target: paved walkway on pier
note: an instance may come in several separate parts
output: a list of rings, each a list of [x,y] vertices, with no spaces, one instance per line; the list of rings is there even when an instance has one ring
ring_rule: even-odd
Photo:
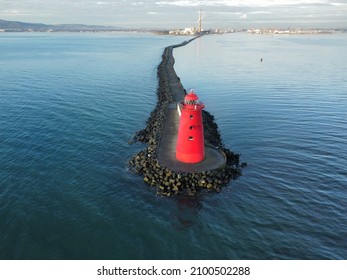
[[[192,164],[181,162],[176,159],[176,142],[178,133],[179,119],[176,102],[184,100],[185,92],[183,87],[173,68],[174,60],[172,53],[172,48],[185,45],[187,42],[182,43],[184,44],[172,46],[167,53],[168,57],[168,61],[165,67],[169,78],[169,84],[170,90],[175,102],[169,104],[164,124],[158,149],[157,158],[160,163],[173,171],[179,171],[193,173],[207,171],[219,168],[226,164],[226,158],[223,152],[217,149],[205,145],[205,159],[201,162]]]

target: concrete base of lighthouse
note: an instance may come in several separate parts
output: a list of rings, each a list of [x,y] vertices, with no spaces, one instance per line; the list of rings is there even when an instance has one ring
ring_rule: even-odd
[[[168,106],[167,113],[158,150],[157,158],[160,163],[168,168],[173,171],[187,172],[190,173],[202,172],[217,169],[223,167],[226,163],[226,158],[225,154],[221,151],[212,147],[205,146],[205,157],[203,161],[194,164],[181,162],[176,159],[176,144],[178,131],[179,121],[179,116],[178,116],[176,103],[173,103]]]

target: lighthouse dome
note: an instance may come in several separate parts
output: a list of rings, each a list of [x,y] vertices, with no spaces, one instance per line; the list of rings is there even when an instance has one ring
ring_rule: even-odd
[[[195,94],[193,90],[191,91],[190,92],[190,93],[185,96],[185,100],[198,100],[198,96]]]
[[[188,105],[191,105],[198,104],[198,97],[192,90],[190,93],[185,96],[184,103]]]

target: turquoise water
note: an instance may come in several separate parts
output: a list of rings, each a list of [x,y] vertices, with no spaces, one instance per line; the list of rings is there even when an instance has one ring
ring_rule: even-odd
[[[174,51],[176,71],[186,89],[194,88],[210,113],[215,114],[225,145],[241,155],[241,160],[248,163],[243,175],[218,194],[189,198],[164,198],[155,196],[155,191],[143,183],[142,179],[127,170],[126,161],[143,148],[142,144],[127,144],[136,131],[142,129],[156,102],[155,93],[157,85],[156,70],[165,46],[182,42],[187,38],[149,35],[79,34],[0,34],[0,259],[347,259],[347,170],[347,78],[346,35],[288,36],[259,36],[239,33],[220,36],[206,36]]]

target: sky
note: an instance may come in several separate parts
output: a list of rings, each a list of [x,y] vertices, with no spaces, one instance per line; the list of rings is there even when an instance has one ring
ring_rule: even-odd
[[[347,0],[175,0],[171,1],[157,0],[130,1],[126,0],[0,0],[0,19],[8,20],[50,24],[75,23],[103,25],[136,28],[167,28],[172,29],[196,26],[200,8],[202,12],[203,28],[229,28],[233,29],[242,28],[264,28],[268,27],[283,28],[291,27],[316,28],[347,28]]]

